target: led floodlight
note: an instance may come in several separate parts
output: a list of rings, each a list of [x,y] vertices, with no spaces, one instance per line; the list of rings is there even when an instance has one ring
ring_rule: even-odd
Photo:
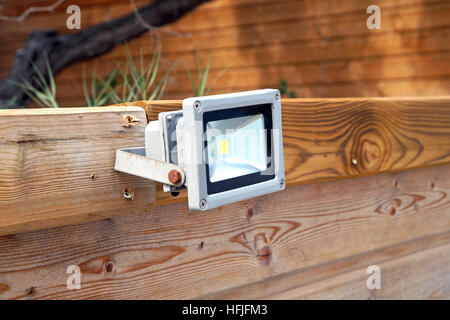
[[[149,122],[145,134],[145,148],[122,149],[117,152],[115,169],[121,171],[162,182],[165,192],[175,192],[187,187],[189,208],[193,210],[206,210],[234,202],[278,191],[285,189],[283,147],[281,125],[281,111],[280,94],[278,90],[267,89],[237,93],[184,99],[182,110],[160,113],[157,121]]]

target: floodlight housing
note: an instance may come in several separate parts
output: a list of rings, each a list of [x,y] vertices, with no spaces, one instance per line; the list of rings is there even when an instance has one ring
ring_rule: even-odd
[[[141,148],[118,150],[116,158],[116,170],[141,176],[162,182],[165,192],[177,192],[184,188],[188,188],[188,202],[190,210],[207,210],[235,202],[282,190],[285,186],[280,94],[278,90],[265,89],[238,93],[189,98],[184,100],[182,110],[160,113],[157,120],[149,123],[145,131],[145,151]],[[132,167],[129,160],[133,161]]]

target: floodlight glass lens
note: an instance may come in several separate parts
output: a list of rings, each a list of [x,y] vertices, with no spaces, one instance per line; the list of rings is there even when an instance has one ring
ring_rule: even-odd
[[[267,135],[264,126],[264,118],[262,114],[246,116],[208,122],[206,126],[208,161],[210,182],[215,182],[266,170],[267,168]]]

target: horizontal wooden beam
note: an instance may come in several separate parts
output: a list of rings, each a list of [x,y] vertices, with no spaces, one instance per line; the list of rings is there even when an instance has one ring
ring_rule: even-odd
[[[447,269],[450,264],[450,231],[443,234],[434,235],[402,243],[343,259],[331,261],[313,268],[305,268],[246,285],[208,294],[196,299],[356,299],[360,300],[387,299],[450,299],[450,274]],[[380,267],[381,290],[369,290],[365,285],[368,278],[367,268],[374,265]]]
[[[322,264],[343,260],[337,271],[346,273],[394,258],[448,243],[450,227],[450,164],[397,173],[289,187],[283,192],[236,203],[206,212],[189,212],[185,202],[158,206],[149,214],[144,213],[70,226],[0,237],[0,299],[151,299],[199,297],[298,271],[311,276],[311,281],[322,281],[325,276],[338,276],[329,269],[319,269]],[[81,290],[69,290],[66,285],[68,277],[67,268],[72,265],[78,266],[81,271]],[[393,287],[392,279],[385,287],[382,277],[382,289],[375,294],[387,298],[395,298],[401,287]],[[280,291],[304,285],[308,278],[296,276],[289,281],[280,280]],[[345,259],[382,248],[389,248],[373,259]],[[430,263],[430,267],[442,264],[433,275],[442,275],[444,259]],[[421,273],[416,280],[419,286],[429,280]],[[318,292],[314,297],[326,297],[332,295],[331,291]],[[412,290],[404,293],[403,298],[418,296]],[[312,274],[306,271],[316,268],[325,272]],[[409,270],[405,275],[412,279],[416,270]],[[357,283],[364,290],[366,278]],[[428,238],[447,233],[436,241]],[[424,292],[419,295],[433,297],[433,292]],[[448,285],[448,278],[442,278],[442,286]],[[423,269],[417,254],[416,265]],[[439,257],[428,253],[423,258]],[[387,275],[386,281],[396,275]]]
[[[349,98],[325,99],[282,99],[282,110],[284,146],[287,184],[292,185],[385,172],[391,172],[450,162],[450,96],[431,98]],[[149,120],[155,119],[158,112],[181,109],[181,101],[147,102]]]
[[[154,202],[154,184],[146,180],[115,172],[113,166],[116,149],[124,147],[144,146],[145,112],[136,106],[145,108],[149,119],[154,120],[159,112],[181,108],[181,101],[130,102],[127,106],[106,108],[10,110],[0,111],[0,146],[3,151],[0,169],[0,235],[64,225],[131,213],[149,212]],[[307,99],[286,99],[282,100],[284,145],[287,186],[388,172],[393,172],[434,165],[444,164],[450,161],[450,97],[437,98]],[[176,198],[162,192],[159,185],[157,193],[159,204],[181,201],[186,201],[186,191]],[[134,200],[126,200],[122,194],[127,188],[135,195]],[[139,118],[139,122],[127,123],[127,117]]]
[[[125,214],[150,211],[155,201],[155,186],[153,182],[117,172],[113,170],[116,148],[136,147],[144,145],[144,130],[147,122],[145,112],[140,108],[130,107],[120,108],[91,108],[0,110],[0,235],[83,222]],[[132,200],[126,199],[122,194],[127,190],[136,197]],[[128,123],[131,116],[136,121]]]
[[[344,178],[348,178],[386,172],[394,172],[450,162],[450,96],[427,98],[414,97],[398,98],[345,98],[323,99],[282,99],[282,110],[286,180],[288,186]],[[142,101],[136,104],[146,109],[149,120],[155,120],[159,112],[181,109],[181,101]],[[158,200],[165,202],[174,201],[166,194],[158,192]],[[179,200],[183,200],[186,194],[182,193]]]

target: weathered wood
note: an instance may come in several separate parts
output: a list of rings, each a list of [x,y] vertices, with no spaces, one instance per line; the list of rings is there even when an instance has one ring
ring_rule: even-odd
[[[450,159],[450,97],[422,98],[359,98],[311,99],[282,99],[282,110],[285,161],[287,185],[292,185],[374,174],[382,172],[392,172],[426,166],[448,163]],[[149,101],[146,109],[149,120],[156,120],[158,112],[181,109],[181,101]],[[169,199],[166,194],[158,193],[158,199],[165,201]],[[139,102],[139,106],[144,107],[146,102]],[[183,192],[178,199],[185,197]]]
[[[145,114],[142,110],[134,108],[114,109],[74,109],[1,111],[0,116],[0,143],[6,155],[2,163],[0,178],[4,182],[0,186],[0,235],[96,219],[111,215],[148,211],[152,202],[151,191],[154,185],[147,181],[113,172],[114,150],[121,147],[144,145]],[[446,163],[450,161],[450,98],[430,98],[374,99],[283,99],[283,125],[286,177],[288,186],[327,180],[403,170]],[[158,112],[181,108],[181,101],[127,103],[146,108],[149,119],[155,119]],[[142,121],[132,128],[123,127],[122,118],[127,111],[137,112]],[[158,197],[160,204],[175,201],[185,201],[186,191],[176,198],[164,193],[158,187]],[[118,196],[126,186],[139,193],[131,205]],[[90,175],[95,174],[98,178],[91,180]],[[107,211],[116,208],[113,214]]]
[[[144,145],[144,130],[147,122],[145,112],[140,108],[123,108],[41,109],[7,110],[0,111],[0,150],[2,151],[0,165],[0,235],[82,222],[132,213],[149,211],[153,206],[155,198],[155,188],[153,182],[117,172],[113,170],[116,149],[127,147],[136,147]],[[122,192],[126,187],[136,195],[133,201],[124,198]],[[126,116],[141,120],[128,127]]]
[[[368,290],[364,286],[369,275],[366,272],[366,268],[362,268],[346,274],[305,286],[305,287],[279,294],[272,295],[269,299],[316,299],[319,297],[323,299],[449,299],[450,295],[450,244],[447,244],[440,247],[418,252],[405,257],[395,258],[391,261],[382,261],[378,265],[382,271],[382,277],[383,285],[380,290]]]
[[[140,214],[71,226],[0,237],[0,298],[81,298],[86,299],[149,298],[190,298],[255,282],[296,270],[316,267],[321,264],[429,236],[450,232],[450,164],[392,174],[384,174],[368,177],[289,187],[283,192],[241,202],[206,212],[188,212],[186,202],[156,207],[150,214]],[[81,290],[67,290],[66,285],[67,277],[66,270],[69,265],[79,265],[81,273]],[[390,257],[424,247],[413,242],[385,254]],[[438,243],[449,241],[447,237]]]
[[[307,268],[277,276],[258,282],[220,292],[216,292],[197,298],[206,299],[365,299],[450,299],[450,232],[445,233],[431,236],[396,245],[340,260],[334,261],[312,268]],[[380,267],[381,289],[371,290],[367,288],[366,282],[370,274],[367,273],[367,268],[373,265]]]

